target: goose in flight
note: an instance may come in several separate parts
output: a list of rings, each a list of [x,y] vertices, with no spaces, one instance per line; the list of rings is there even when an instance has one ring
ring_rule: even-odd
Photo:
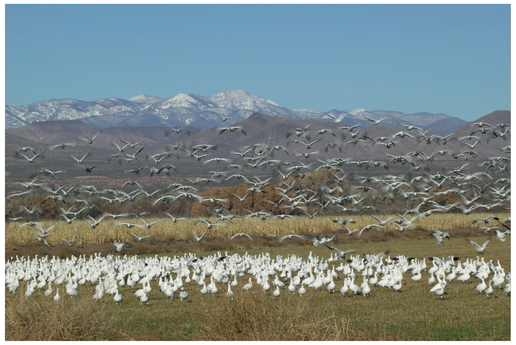
[[[61,241],[67,243],[69,247],[70,246],[73,246],[75,242],[75,239],[77,234],[75,234],[71,242],[66,241],[68,240],[62,239],[61,240]]]
[[[128,234],[137,239],[138,242],[142,242],[144,239],[149,238],[155,236],[153,235],[145,236],[141,237],[131,233],[128,233]]]
[[[432,236],[433,236],[438,240],[438,244],[440,245],[444,245],[445,244],[444,239],[444,237],[440,236],[438,233],[434,232],[433,231]]]
[[[200,242],[202,239],[207,233],[205,232],[199,237],[196,233],[192,232],[191,231],[191,236],[198,242]]]
[[[361,238],[360,237],[363,231],[368,231],[372,228],[375,227],[379,228],[384,229],[383,226],[376,224],[370,224],[365,226],[360,230],[360,231],[357,236],[357,238]]]
[[[85,141],[89,144],[91,145],[93,141],[100,133],[99,131],[98,133],[96,133],[91,139],[83,138],[85,137],[81,137],[79,138]]]
[[[356,252],[356,250],[354,250],[342,251],[334,247],[330,246],[329,247],[326,243],[325,246],[334,251],[338,254],[338,258],[342,260],[345,260],[345,257],[347,253]]]
[[[32,210],[26,209],[28,208],[23,205],[21,205],[20,208],[20,212],[21,212],[25,211],[27,214],[32,216],[36,215],[36,213],[42,214],[43,212],[43,211],[40,206],[35,206]]]
[[[380,226],[383,226],[387,224],[389,220],[390,220],[394,217],[389,217],[389,218],[383,221],[376,217],[372,215],[368,215],[370,216],[374,218],[374,219],[378,221]]]
[[[98,220],[96,220],[92,217],[89,215],[87,215],[88,218],[92,220],[92,222],[91,222],[86,219],[82,219],[88,222],[90,224],[91,228],[95,228],[104,220],[105,216],[101,216]]]
[[[374,125],[379,125],[384,119],[377,120],[366,117],[365,118],[365,119],[374,123]]]
[[[151,229],[150,228],[152,225],[157,223],[161,221],[158,220],[158,221],[151,222],[153,223],[148,223],[143,219],[138,217],[145,225],[147,229]]]
[[[56,149],[54,148],[59,148],[63,149],[68,146],[74,147],[77,144],[74,142],[70,143],[62,143],[55,145],[52,146],[52,145],[48,148],[51,150]]]
[[[175,223],[180,220],[183,220],[187,218],[176,218],[167,212],[165,212],[165,216],[166,215],[171,218],[172,222]]]
[[[254,240],[248,235],[244,233],[238,233],[234,235],[229,238],[229,240],[231,240],[238,236],[241,237],[245,236],[246,237],[250,239],[252,241]]]
[[[234,132],[238,130],[242,132],[245,136],[246,135],[245,131],[242,128],[242,126],[236,126],[234,127],[223,127],[219,128],[220,130],[219,134],[221,134],[225,131]]]
[[[89,153],[86,153],[83,157],[79,159],[73,156],[71,156],[69,157],[73,159],[79,164],[83,164],[84,159],[92,152],[87,152]]]
[[[61,217],[65,220],[66,224],[71,224],[73,220],[74,220],[78,217],[75,216],[71,219],[67,218],[65,214],[60,214],[60,218]]]
[[[50,235],[50,231],[54,228],[54,224],[53,224],[46,230],[45,230],[42,228],[38,228],[38,231],[39,229],[41,233],[40,237],[42,238],[45,238],[49,236]]]
[[[174,133],[178,134],[183,131],[184,132],[189,136],[190,136],[191,131],[186,128],[182,127],[178,128],[170,127],[166,129],[164,133],[165,135],[165,137],[168,137],[172,132],[176,132]]]
[[[22,153],[19,153],[19,155],[24,157],[28,162],[29,163],[34,163],[36,158],[41,156],[41,153],[36,154],[32,157],[30,158]]]
[[[129,146],[129,144],[126,144],[126,145],[122,147],[118,146],[115,142],[112,142],[113,145],[117,147],[117,148],[120,153],[124,152],[125,148]]]
[[[132,143],[123,139],[118,139],[121,141],[131,148],[133,148],[140,143],[139,141],[134,143]],[[141,152],[141,149],[140,150]]]
[[[216,115],[217,115],[223,120],[221,121],[225,121],[229,119],[231,119],[234,117],[226,117],[220,114],[216,113]]]
[[[323,116],[324,117],[328,117],[332,119],[334,123],[340,123],[344,118],[346,114],[347,113],[342,113],[338,116],[340,117],[335,117],[335,116],[329,113],[328,113]],[[359,125],[354,125],[353,128],[357,126]],[[351,132],[351,129],[350,130]]]
[[[214,226],[223,226],[226,224],[222,224],[212,223],[208,220],[206,220],[200,217],[199,216],[197,222],[201,222],[205,224],[206,225],[208,229],[210,229]]]
[[[32,193],[31,192],[31,190],[28,190],[23,192],[11,194],[6,197],[9,198],[20,197],[24,195]]]
[[[124,249],[132,247],[132,245],[128,244],[121,242],[123,243],[116,242],[118,241],[113,240],[113,244],[114,244],[117,251],[119,252]]]
[[[482,254],[485,252],[487,245],[490,241],[492,239],[488,238],[482,245],[483,246],[480,246],[475,242],[468,239],[466,239],[466,241],[473,245],[477,248],[477,254]]]
[[[140,224],[138,224],[126,223],[117,221],[116,223],[115,221],[115,225],[124,225],[128,228],[137,227],[144,228],[144,226]]]
[[[41,243],[44,243],[49,249],[50,247],[50,246],[47,241],[44,238],[40,237],[36,237],[32,239],[29,241],[33,241],[35,240]]]
[[[20,152],[25,152],[30,151],[34,153],[32,154],[36,154],[35,150],[36,150],[35,148],[28,146],[26,147],[22,147],[16,150],[15,158]]]
[[[505,241],[510,234],[510,230],[506,230],[505,232],[502,232],[498,230],[495,230],[497,236],[500,241],[505,242]]]
[[[36,176],[42,174],[46,176],[52,175],[55,179],[58,179],[56,175],[56,174],[60,173],[64,173],[64,171],[62,170],[56,171],[52,171],[46,168],[43,169],[32,174],[30,178],[34,178]]]
[[[285,236],[279,237],[277,238],[279,242],[281,242],[286,239],[291,239],[295,237],[302,239],[306,239],[304,238],[306,237],[294,234],[290,234]]]

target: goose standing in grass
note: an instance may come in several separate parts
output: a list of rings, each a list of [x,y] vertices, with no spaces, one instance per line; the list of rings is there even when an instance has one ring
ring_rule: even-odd
[[[292,277],[291,279],[290,277],[290,283],[288,287],[289,292],[294,294],[296,291],[296,287],[293,283]]]
[[[280,295],[280,293],[279,286],[276,286],[276,288],[273,292],[273,296],[275,297],[279,297]]]
[[[445,290],[444,292],[445,286],[444,282],[439,282],[441,283],[438,283],[437,287],[438,288],[433,291],[435,295],[440,297],[440,299],[442,299],[444,294],[446,294]]]
[[[346,295],[349,291],[349,287],[348,282],[349,282],[349,278],[346,278],[343,282],[343,286],[341,287],[340,292],[342,295]]]
[[[44,295],[47,297],[51,295],[52,294],[52,290],[51,283],[49,280],[48,285],[48,289],[45,291]]]
[[[116,292],[114,296],[114,301],[115,301],[117,305],[119,303],[117,302],[122,302],[123,298],[123,297],[119,292],[117,287]]]
[[[435,283],[436,279],[434,275],[434,272],[429,273],[431,274],[431,275],[428,280],[428,284],[431,285],[433,285]]]
[[[233,300],[234,296],[234,294],[232,290],[231,289],[231,284],[228,284],[228,291],[226,293],[226,297],[231,300]]]
[[[364,282],[365,286],[361,288],[361,291],[364,296],[365,298],[365,296],[370,294],[371,290],[369,285],[368,284],[368,283],[367,279],[364,279]]]
[[[181,287],[181,292],[179,293],[179,297],[181,301],[185,300],[185,301],[187,300],[189,296],[188,292],[184,290],[184,287]]]
[[[479,292],[480,295],[487,287],[486,283],[485,282],[484,278],[481,278],[482,282],[482,283],[479,284],[473,289]]]
[[[492,285],[492,280],[489,280],[489,285],[484,291],[484,292],[486,295],[488,299],[490,296],[491,294],[491,297],[494,291],[494,289]]]
[[[510,284],[511,286],[510,279],[509,281],[506,285],[503,290],[506,294],[506,296],[510,295],[510,288],[511,290]]]
[[[307,291],[303,284],[302,284],[301,288],[298,289],[298,294],[301,296],[305,294],[306,294]]]
[[[252,288],[252,278],[249,278],[249,283],[244,285],[242,288],[242,289],[247,291]]]
[[[58,287],[57,289],[56,294],[53,298],[54,301],[57,302],[60,300],[59,289]]]
[[[461,281],[462,281],[464,285],[471,277],[469,270],[465,270],[463,274],[460,276],[456,278],[456,280]]]

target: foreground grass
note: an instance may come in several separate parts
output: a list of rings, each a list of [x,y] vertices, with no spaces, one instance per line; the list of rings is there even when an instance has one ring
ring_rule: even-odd
[[[265,295],[255,283],[248,293],[240,289],[248,280],[248,276],[239,278],[234,301],[228,301],[223,294],[228,290],[225,284],[217,284],[220,292],[217,296],[200,295],[199,286],[194,282],[184,288],[191,294],[186,302],[180,302],[177,296],[168,301],[159,290],[158,282],[152,282],[149,305],[141,305],[132,292],[139,288],[121,287],[120,291],[125,300],[116,306],[110,295],[106,295],[103,301],[98,302],[91,299],[95,288],[87,283],[79,288],[80,296],[73,299],[65,295],[63,302],[67,308],[57,309],[56,304],[43,296],[43,290],[39,290],[27,301],[23,295],[26,285],[23,281],[15,295],[6,292],[6,324],[10,340],[23,340],[24,328],[19,315],[9,311],[20,310],[20,314],[32,314],[29,307],[25,313],[17,304],[37,302],[39,314],[45,317],[45,323],[35,327],[49,327],[64,322],[66,309],[73,304],[92,306],[84,312],[96,316],[102,321],[90,330],[95,336],[74,339],[97,340],[357,340],[510,340],[510,298],[497,289],[491,299],[477,293],[473,288],[481,281],[473,278],[466,284],[455,281],[449,283],[443,300],[437,299],[429,290],[426,272],[420,282],[409,281],[410,273],[404,273],[402,292],[372,286],[371,296],[344,296],[327,292],[324,285],[318,292],[310,288],[305,296],[289,295],[285,287],[278,298],[272,297],[272,289]],[[476,258],[475,249],[462,238],[452,238],[443,246],[437,246],[435,239],[354,243],[342,243],[334,245],[341,249],[356,249],[358,253],[376,253],[389,249],[391,257],[402,254],[418,258],[454,255],[464,261],[468,258]],[[305,258],[310,254],[328,258],[331,252],[324,246],[296,246],[285,248],[255,248],[227,252],[254,255],[269,251],[270,256],[295,254]],[[499,260],[507,274],[510,268],[510,241],[501,242],[493,238],[484,256],[485,260]],[[487,237],[483,236],[470,238],[480,244]],[[342,286],[342,278],[336,281],[336,291]],[[357,274],[356,284],[363,282],[361,275]],[[198,252],[198,256],[211,254],[211,252]],[[80,307],[74,312],[81,314]]]

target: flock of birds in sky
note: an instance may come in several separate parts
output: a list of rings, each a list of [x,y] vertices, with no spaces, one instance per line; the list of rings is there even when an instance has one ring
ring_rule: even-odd
[[[459,212],[469,215],[476,210],[510,209],[510,177],[492,177],[508,173],[510,165],[510,145],[500,148],[501,156],[483,158],[473,149],[482,140],[507,140],[511,124],[492,125],[479,121],[474,131],[463,137],[437,135],[411,125],[389,137],[372,138],[355,126],[341,126],[342,136],[352,139],[344,144],[355,145],[362,141],[384,146],[387,151],[401,140],[412,140],[416,149],[403,155],[392,155],[386,152],[384,161],[339,157],[317,160],[310,163],[273,159],[275,151],[281,151],[290,156],[287,147],[256,143],[231,152],[233,159],[212,156],[215,146],[203,143],[186,148],[182,142],[168,145],[165,152],[142,156],[143,146],[121,139],[122,145],[112,142],[118,151],[106,158],[110,161],[116,158],[122,164],[146,160],[154,164],[150,167],[144,165],[124,170],[124,174],[138,176],[148,169],[149,176],[167,174],[172,180],[163,190],[147,191],[139,182],[130,180],[117,189],[98,189],[92,185],[50,187],[36,179],[39,174],[57,181],[64,171],[43,167],[30,176],[31,181],[19,182],[26,191],[8,195],[9,198],[25,197],[39,189],[48,194],[42,203],[51,202],[59,204],[60,216],[67,224],[81,221],[94,230],[105,218],[117,219],[115,225],[130,228],[150,229],[157,222],[169,222],[170,226],[183,219],[166,212],[164,220],[147,222],[143,213],[103,214],[96,219],[87,213],[98,203],[132,203],[139,195],[146,195],[153,204],[169,203],[182,198],[210,204],[217,221],[197,217],[209,229],[230,222],[236,217],[284,220],[293,217],[305,217],[317,221],[316,214],[323,214],[331,205],[342,211],[342,216],[334,219],[348,235],[360,237],[364,231],[384,228],[386,224],[394,224],[400,233],[415,225],[417,219],[430,216],[434,213]],[[60,300],[59,287],[54,294],[52,287],[66,283],[66,295],[77,296],[77,285],[97,283],[94,300],[111,293],[117,303],[123,300],[117,286],[142,284],[142,288],[134,294],[145,304],[151,291],[150,281],[157,280],[162,293],[171,299],[178,290],[180,300],[188,299],[187,285],[195,281],[201,288],[201,293],[218,294],[216,283],[226,283],[226,296],[231,299],[238,284],[237,277],[251,276],[244,290],[252,287],[252,277],[265,292],[272,288],[269,280],[272,275],[273,296],[279,296],[281,287],[302,295],[310,288],[318,289],[325,285],[328,291],[333,292],[340,272],[344,277],[340,292],[367,295],[371,293],[371,287],[385,287],[400,291],[404,273],[411,272],[410,280],[420,281],[425,270],[430,276],[428,284],[437,284],[429,291],[442,298],[448,283],[455,280],[466,282],[473,276],[483,281],[475,289],[491,297],[494,288],[507,281],[504,291],[510,294],[510,270],[507,275],[502,267],[479,257],[462,262],[456,258],[431,258],[432,267],[427,270],[426,261],[400,255],[391,259],[388,253],[351,256],[346,264],[335,267],[336,263],[354,250],[343,251],[328,244],[336,237],[291,234],[276,238],[282,242],[296,237],[312,239],[314,247],[323,244],[332,252],[329,260],[310,255],[306,261],[294,255],[272,259],[267,255],[217,255],[198,258],[193,254],[172,258],[167,256],[150,258],[124,257],[110,255],[106,257],[41,258],[8,260],[6,266],[6,283],[10,292],[15,292],[21,279],[27,281],[26,297],[48,285],[45,295]],[[238,216],[230,213],[226,205],[229,200],[199,196],[197,187],[230,180],[237,180],[250,186],[242,196],[234,195],[236,204],[253,195],[259,195],[273,181],[280,180],[276,188],[280,201],[264,200],[272,205],[273,211],[246,211],[248,215]],[[338,134],[323,128],[313,134],[310,125],[303,128],[294,128],[286,134],[290,145],[301,145],[308,151],[294,155],[299,159],[317,158],[318,150],[310,151],[315,144],[324,145],[324,151],[341,150],[342,142],[320,142],[325,138],[337,138]],[[206,178],[189,179],[190,185],[173,181],[173,171],[179,171],[170,161],[178,156],[187,157],[213,169]],[[7,222],[22,222],[18,228],[28,227],[37,234],[31,241],[38,241],[50,247],[46,239],[51,236],[54,225],[45,230],[42,222],[36,221],[44,216],[40,205],[30,210],[22,205],[23,217],[7,218]],[[510,217],[501,219],[493,215],[473,221],[485,225],[479,228],[489,235],[494,229],[497,239],[504,242],[510,234]],[[327,169],[332,177],[324,182],[318,191],[300,187],[300,180],[321,169]],[[377,208],[395,200],[416,205],[385,219]],[[30,163],[47,164],[40,153],[30,146],[17,149],[16,156]],[[424,145],[434,142],[444,147],[452,140],[459,141],[466,149],[460,152],[443,149],[424,154]],[[431,162],[446,155],[462,163],[460,167],[453,166],[430,173]],[[371,223],[361,228],[350,230],[353,219],[344,217],[361,213],[370,214]],[[70,157],[89,174],[99,165],[88,163],[88,153],[81,157]],[[346,165],[383,172],[372,176],[346,173]],[[242,175],[247,167],[269,169],[270,177],[262,179],[255,175]],[[220,135],[247,135],[241,126],[219,128]],[[436,197],[448,194],[456,195],[460,200],[443,206]],[[431,232],[440,246],[450,235],[444,229]],[[490,236],[482,245],[467,239],[479,254],[483,254],[491,240]],[[388,174],[389,167],[396,164],[407,167],[404,174]],[[132,245],[112,239],[115,249],[119,252]],[[65,150],[76,143],[61,143],[48,148]],[[142,236],[127,232],[138,241],[144,241],[153,235]],[[241,237],[254,240],[248,233],[238,233],[229,238]],[[61,239],[66,245],[74,246],[77,233],[71,240]],[[92,144],[98,134],[90,138],[80,138],[88,144]],[[187,131],[183,128],[170,128],[167,133]],[[207,235],[191,233],[197,242]],[[374,205],[365,203],[368,195],[373,195]],[[362,275],[362,285],[355,284],[358,273]],[[370,119],[376,126],[382,121]],[[422,205],[430,209],[420,212]],[[485,282],[492,273],[489,285]]]

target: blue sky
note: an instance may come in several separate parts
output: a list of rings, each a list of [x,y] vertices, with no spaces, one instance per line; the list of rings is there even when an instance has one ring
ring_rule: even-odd
[[[89,101],[110,97],[129,98],[142,94],[170,97],[182,92],[207,96],[229,90],[240,89],[292,109],[308,108],[320,111],[356,109],[443,113],[467,120],[474,120],[495,110],[510,110],[510,5],[340,5],[5,5],[6,105],[19,106],[49,99],[71,98]]]

